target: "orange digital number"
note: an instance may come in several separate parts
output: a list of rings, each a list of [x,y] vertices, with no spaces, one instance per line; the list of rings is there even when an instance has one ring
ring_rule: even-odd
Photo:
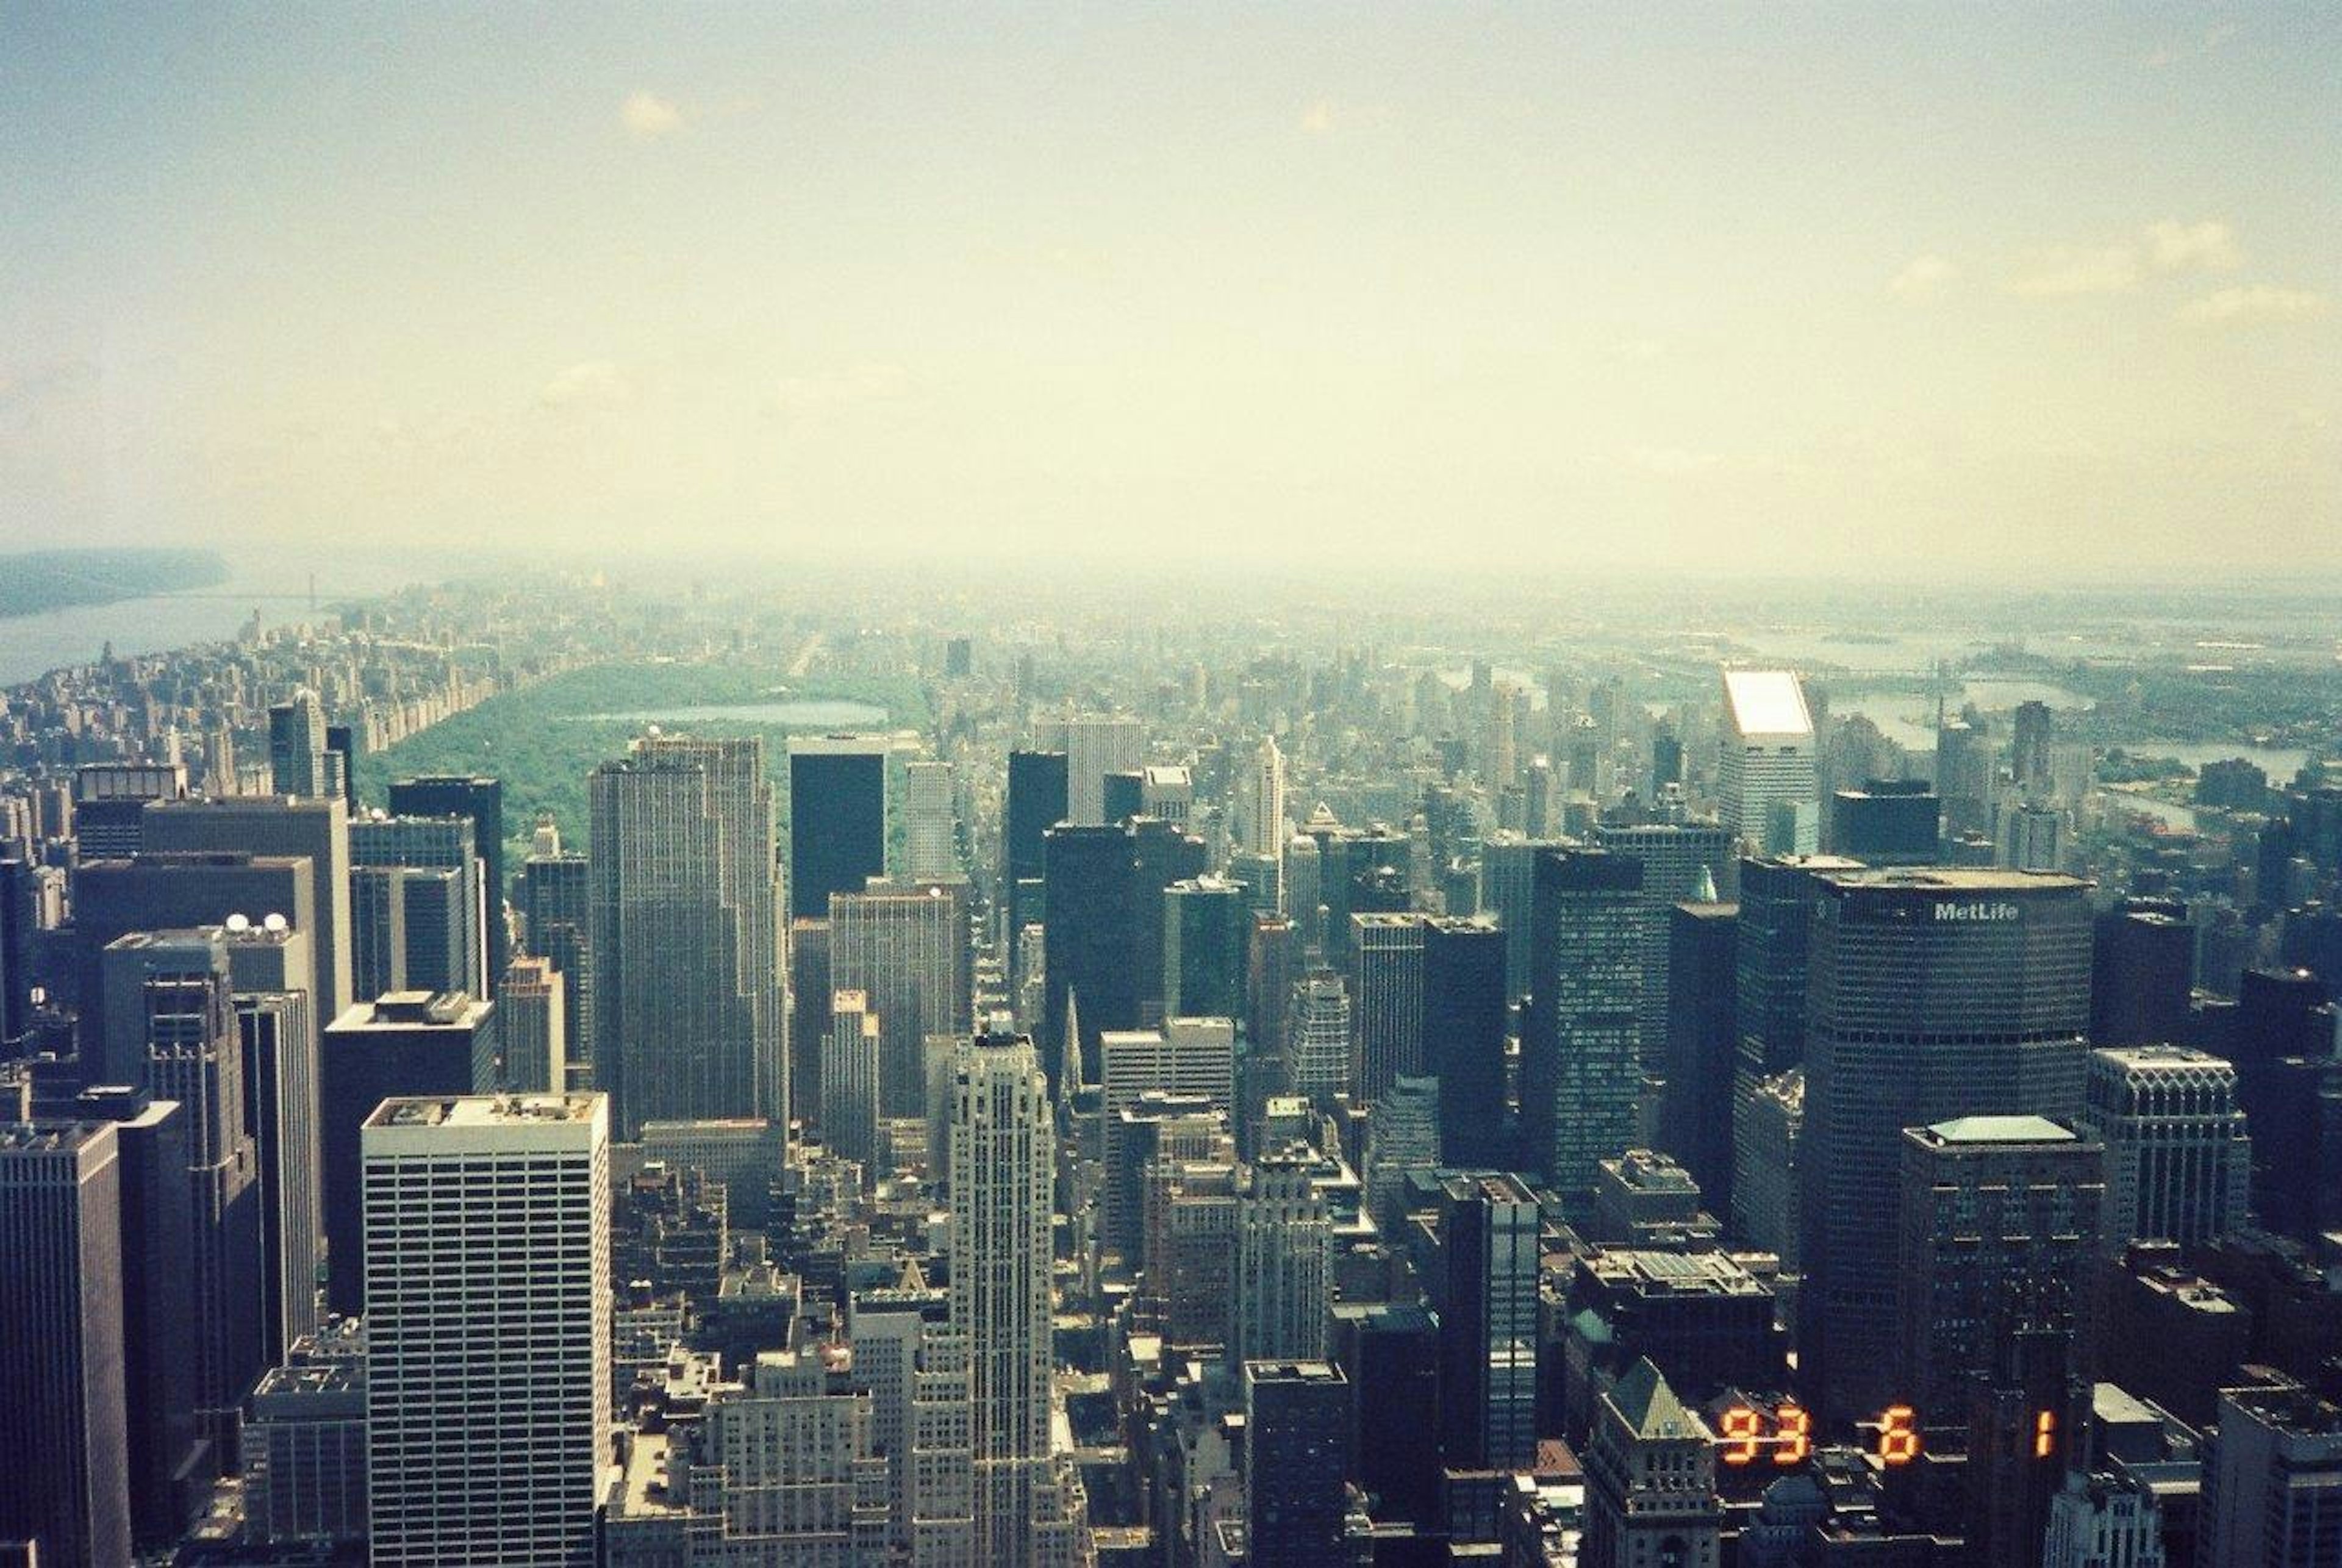
[[[1725,1410],[1722,1420],[1723,1463],[1734,1466],[1746,1466],[1753,1463],[1759,1449],[1762,1420],[1757,1411],[1746,1406],[1736,1405]]]
[[[2057,1416],[2054,1411],[2043,1410],[2037,1413],[2035,1426],[2033,1453],[2036,1459],[2045,1459],[2053,1456],[2056,1447]]]
[[[1775,1411],[1776,1429],[1776,1446],[1772,1460],[1775,1466],[1787,1467],[1805,1463],[1812,1452],[1812,1418],[1809,1413],[1796,1405],[1782,1405]]]
[[[1910,1463],[1920,1452],[1920,1438],[1914,1423],[1915,1413],[1910,1405],[1900,1404],[1889,1407],[1882,1415],[1878,1435],[1877,1457],[1884,1464],[1899,1466]]]

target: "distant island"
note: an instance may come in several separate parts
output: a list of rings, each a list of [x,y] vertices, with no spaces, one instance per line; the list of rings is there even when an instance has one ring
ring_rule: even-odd
[[[100,605],[165,593],[215,586],[228,580],[226,563],[215,552],[188,549],[118,548],[40,551],[0,555],[0,617],[24,616],[73,607]]]

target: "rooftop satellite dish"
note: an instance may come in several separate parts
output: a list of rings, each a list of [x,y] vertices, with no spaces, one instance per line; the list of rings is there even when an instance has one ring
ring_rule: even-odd
[[[289,923],[286,917],[278,913],[270,913],[264,917],[262,924],[265,931],[274,934],[282,934],[289,931]]]
[[[224,923],[225,929],[233,933],[242,933],[251,930],[252,923],[249,916],[240,913],[235,913],[227,915]]]

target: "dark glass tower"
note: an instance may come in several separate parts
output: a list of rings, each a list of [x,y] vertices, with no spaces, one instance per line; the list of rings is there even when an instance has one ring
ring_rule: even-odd
[[[1425,1071],[1438,1078],[1441,1160],[1460,1168],[1504,1168],[1512,1163],[1512,1140],[1506,1129],[1506,933],[1491,920],[1433,917],[1424,931],[1422,998]]]
[[[1003,936],[1013,965],[1016,962],[1017,934],[1023,925],[1041,920],[1040,900],[1031,895],[1042,883],[1045,866],[1045,835],[1050,827],[1067,819],[1067,755],[1062,751],[1017,751],[1009,753],[1002,853],[1001,895],[1006,917]]]
[[[793,738],[789,756],[789,914],[792,918],[826,918],[832,893],[860,893],[869,878],[885,876],[886,839],[886,744],[882,737],[840,735]]]
[[[1524,1159],[1548,1177],[1567,1209],[1582,1218],[1590,1205],[1598,1161],[1618,1155],[1633,1144],[1640,1079],[1638,1048],[1645,916],[1641,902],[1642,864],[1632,857],[1598,851],[1563,850],[1541,853],[1535,861],[1529,995],[1523,1004],[1521,1078]]]
[[[1244,1470],[1249,1561],[1286,1568],[1352,1568],[1356,1559],[1344,1543],[1347,1506],[1346,1478],[1350,1470],[1350,1385],[1338,1369],[1324,1362],[1249,1362],[1242,1367],[1246,1426]]]
[[[425,775],[393,782],[388,790],[389,810],[394,816],[461,816],[472,822],[475,850],[483,868],[486,982],[490,994],[499,984],[509,958],[509,936],[504,909],[509,889],[505,880],[502,784],[489,776]]]

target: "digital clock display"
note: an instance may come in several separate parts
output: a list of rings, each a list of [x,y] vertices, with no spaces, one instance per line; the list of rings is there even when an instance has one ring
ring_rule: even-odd
[[[1717,1433],[1719,1458],[1727,1466],[1746,1468],[1764,1464],[1786,1469],[1808,1460],[1815,1446],[1813,1415],[1798,1404],[1786,1403],[1767,1407],[1736,1403],[1723,1411]],[[1857,1423],[1874,1434],[1867,1446],[1883,1465],[1909,1465],[1921,1453],[1921,1440],[1914,1408],[1898,1403],[1883,1411],[1876,1421]]]

